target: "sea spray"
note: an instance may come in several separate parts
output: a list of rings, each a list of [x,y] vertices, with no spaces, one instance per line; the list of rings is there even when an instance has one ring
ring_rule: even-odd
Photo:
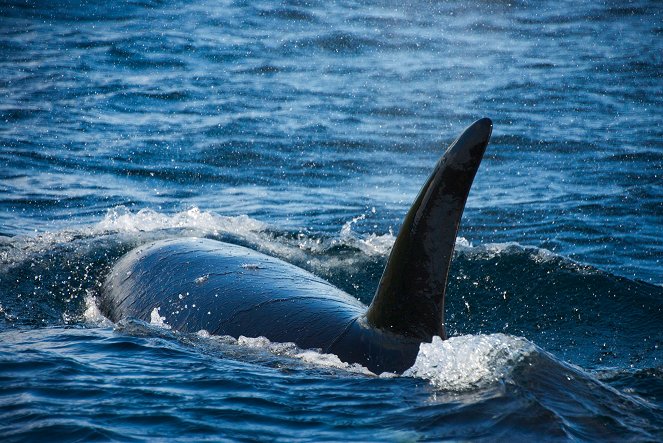
[[[535,350],[535,345],[523,338],[515,337],[503,334],[491,334],[489,335],[471,335],[452,337],[447,340],[443,340],[439,337],[433,337],[432,343],[422,343],[416,360],[413,366],[404,373],[405,376],[418,377],[429,380],[432,385],[439,389],[445,390],[458,391],[481,388],[501,381],[508,377],[515,366],[528,355]]]

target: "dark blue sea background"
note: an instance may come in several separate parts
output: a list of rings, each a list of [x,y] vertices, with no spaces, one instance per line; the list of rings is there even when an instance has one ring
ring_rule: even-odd
[[[663,3],[657,1],[227,1],[6,1],[0,2],[0,441],[463,441],[662,441],[663,432]],[[463,215],[447,293],[446,320],[451,339],[423,345],[415,365],[402,376],[375,374],[316,351],[252,337],[231,338],[178,333],[158,318],[150,324],[128,319],[113,325],[96,308],[100,287],[113,264],[132,247],[160,238],[196,236],[238,243],[299,265],[369,304],[402,219],[436,161],[463,128],[484,115],[494,120],[493,136]]]

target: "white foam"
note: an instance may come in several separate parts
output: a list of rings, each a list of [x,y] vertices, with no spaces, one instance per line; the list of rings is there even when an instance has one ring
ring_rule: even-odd
[[[112,234],[132,234],[153,233],[159,238],[159,231],[166,231],[176,229],[191,231],[186,234],[201,236],[227,234],[234,235],[255,244],[263,250],[286,259],[299,260],[306,259],[306,253],[323,253],[327,250],[340,244],[354,248],[368,256],[388,256],[396,238],[392,230],[384,234],[372,233],[361,235],[352,230],[356,224],[368,218],[365,213],[351,219],[342,226],[337,238],[327,239],[316,237],[301,233],[293,240],[286,237],[277,237],[267,232],[269,225],[245,215],[233,216],[222,216],[209,211],[202,211],[196,207],[172,214],[161,213],[151,209],[144,209],[134,212],[124,206],[118,206],[107,210],[103,219],[94,225],[74,230],[38,233],[33,236],[18,236],[6,239],[5,244],[11,248],[0,249],[0,263],[14,263],[28,259],[34,254],[49,252],[54,246],[66,244],[81,238],[96,237]],[[470,243],[460,236],[457,240],[457,247],[471,247]],[[163,235],[173,235],[172,231]]]
[[[0,264],[14,266],[33,259],[35,255],[50,254],[56,247],[69,245],[79,240],[117,234],[139,235],[150,240],[173,236],[173,229],[187,231],[186,235],[208,235],[231,234],[259,245],[270,243],[270,235],[262,233],[266,228],[265,224],[246,215],[231,217],[222,216],[206,211],[202,211],[196,207],[173,214],[160,213],[151,209],[144,209],[134,212],[121,205],[108,210],[104,218],[95,225],[74,229],[69,229],[53,232],[36,233],[32,235],[21,235],[4,239],[0,245]],[[80,242],[74,247],[81,249],[90,243]],[[150,233],[149,237],[144,235]]]
[[[406,376],[424,378],[437,388],[442,390],[461,391],[487,386],[506,379],[517,364],[536,349],[532,343],[524,339],[503,334],[493,334],[489,335],[469,335],[453,337],[443,341],[438,337],[434,337],[432,343],[422,343],[414,365],[402,375]]]
[[[293,356],[305,362],[320,367],[329,367],[336,368],[367,374],[372,374],[369,370],[357,364],[352,365],[345,362],[341,361],[339,357],[333,354],[326,354],[310,350],[302,350]]]
[[[83,318],[84,322],[90,325],[102,327],[110,327],[114,324],[102,314],[99,309],[97,304],[96,297],[93,295],[91,290],[87,290],[86,295],[84,299],[86,308],[83,314]]]
[[[264,223],[244,215],[233,217],[221,216],[208,211],[202,211],[196,207],[170,215],[157,212],[151,209],[142,209],[134,213],[122,205],[108,210],[103,220],[98,223],[92,230],[97,233],[122,232],[130,233],[141,232],[150,232],[174,228],[195,230],[203,234],[212,234],[227,233],[242,236],[262,231],[267,227]]]
[[[456,238],[455,249],[458,250],[468,250],[472,248],[473,248],[473,246],[471,242],[465,238],[463,237],[458,237]]]
[[[420,378],[428,381],[437,389],[452,391],[465,391],[492,385],[509,378],[516,365],[537,349],[535,345],[523,338],[500,334],[470,335],[454,337],[444,341],[435,336],[432,343],[423,343],[413,366],[405,372],[402,376]],[[318,350],[306,350],[298,348],[294,343],[282,343],[272,342],[264,337],[249,337],[241,336],[237,339],[226,336],[219,337],[211,336],[205,331],[200,331],[196,334],[201,338],[220,341],[226,344],[232,344],[252,349],[260,349],[273,354],[296,359],[306,364],[321,368],[333,368],[369,376],[377,376],[372,371],[358,364],[350,364],[343,361],[336,355],[323,353]],[[378,374],[380,378],[391,378],[399,376],[391,373]]]
[[[209,211],[202,211],[196,207],[172,214],[162,213],[149,208],[134,212],[122,205],[108,210],[103,219],[94,225],[73,230],[41,233],[31,236],[18,236],[7,239],[0,249],[0,264],[16,265],[31,259],[37,254],[48,254],[57,247],[72,244],[76,241],[118,234],[129,237],[119,240],[142,243],[163,238],[182,235],[203,237],[229,234],[246,241],[261,251],[293,263],[308,263],[308,268],[323,275],[333,274],[337,268],[350,269],[363,267],[367,258],[388,256],[396,238],[391,230],[382,234],[378,233],[358,234],[354,229],[359,222],[368,220],[375,212],[356,216],[344,224],[335,238],[316,237],[305,233],[298,234],[296,238],[274,233],[267,224],[246,215],[222,216]],[[328,255],[327,251],[340,245],[356,249],[358,254]],[[466,239],[458,237],[457,248],[473,248]],[[75,245],[76,249],[95,245],[84,241]]]
[[[295,359],[312,366],[323,368],[334,368],[365,375],[375,375],[368,369],[358,364],[351,364],[341,361],[339,357],[333,354],[326,354],[316,350],[306,349],[301,349],[293,343],[287,342],[285,343],[273,342],[264,337],[251,337],[241,336],[237,339],[227,336],[211,336],[205,331],[200,331],[196,334],[202,338],[206,339],[217,340],[225,344],[234,344],[244,347],[254,349],[260,349],[275,355],[283,356]]]
[[[341,229],[339,235],[339,242],[344,245],[356,248],[368,256],[388,256],[392,249],[396,239],[392,229],[390,228],[388,233],[382,234],[370,233],[362,236],[353,231],[353,227],[361,221],[367,220],[367,214],[362,214],[345,223]],[[460,236],[456,238],[455,247],[457,251],[471,251],[481,247],[474,247],[468,239]],[[488,247],[492,253],[497,254],[511,246],[517,244],[513,243],[503,244],[490,244]]]
[[[237,340],[237,345],[244,346],[250,348],[261,348],[268,349],[271,344],[271,341],[265,337],[262,336],[258,337],[250,337],[240,336]]]
[[[165,317],[161,317],[159,312],[160,308],[159,307],[155,307],[152,311],[150,317],[150,324],[157,327],[164,329],[171,329],[171,326],[169,325],[165,322],[166,318]]]
[[[390,228],[389,233],[380,235],[372,233],[362,237],[353,232],[352,227],[358,222],[366,219],[366,215],[363,214],[352,219],[344,224],[340,231],[339,238],[341,243],[358,249],[365,254],[371,256],[385,256],[389,254],[396,238]]]

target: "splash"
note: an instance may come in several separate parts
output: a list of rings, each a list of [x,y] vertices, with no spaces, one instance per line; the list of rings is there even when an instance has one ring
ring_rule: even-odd
[[[356,233],[356,227],[360,222],[368,220],[368,214],[361,214],[346,222],[335,237],[323,237],[301,232],[293,236],[247,215],[223,216],[210,211],[203,211],[196,207],[172,214],[162,213],[149,208],[133,212],[122,205],[108,210],[104,218],[95,225],[74,229],[7,238],[0,243],[0,263],[12,266],[31,260],[35,255],[47,255],[55,249],[74,245],[77,250],[97,240],[108,239],[118,244],[129,243],[140,243],[176,236],[216,237],[229,235],[249,244],[254,248],[326,275],[333,274],[336,269],[352,267],[362,268],[364,261],[388,257],[396,238],[391,228],[385,233],[371,232],[364,234]],[[516,243],[498,243],[473,246],[471,242],[459,236],[456,240],[456,251],[476,259],[490,259],[504,255],[527,254],[537,263],[559,260],[569,264],[573,261],[541,248],[522,246]],[[354,253],[340,255],[333,253],[339,247],[348,249]],[[573,263],[578,270],[586,270],[590,267]]]
[[[104,316],[100,311],[97,304],[97,300],[92,291],[88,290],[85,297],[85,310],[83,314],[83,319],[85,323],[91,326],[104,327],[110,327],[114,324]]]
[[[202,211],[196,207],[171,215],[160,213],[151,209],[142,209],[135,213],[131,212],[125,206],[120,206],[108,210],[106,216],[92,230],[93,234],[125,232],[129,233],[142,232],[148,232],[171,229],[183,229],[194,230],[204,234],[218,235],[222,233],[233,234],[243,237],[267,229],[265,224],[246,215],[232,217],[222,216],[206,211]]]
[[[416,377],[428,380],[432,385],[441,390],[462,391],[485,387],[508,378],[515,366],[536,349],[534,345],[525,339],[502,334],[492,334],[490,335],[471,335],[452,337],[444,341],[437,337],[433,337],[432,343],[422,343],[415,364],[402,375]]]
[[[257,245],[270,244],[270,236],[264,233],[268,226],[246,215],[232,217],[220,215],[194,207],[174,214],[167,214],[148,209],[132,212],[122,205],[108,210],[103,219],[94,225],[52,232],[46,232],[0,239],[0,264],[15,267],[27,262],[33,261],[36,256],[52,256],[56,250],[64,254],[71,249],[74,255],[82,255],[89,249],[100,248],[98,241],[110,241],[112,246],[126,243],[133,244],[176,236],[207,236],[232,235]]]
[[[396,238],[390,228],[389,233],[381,235],[371,233],[363,237],[353,232],[352,227],[361,221],[366,219],[366,214],[362,214],[345,223],[341,229],[339,237],[340,243],[357,249],[365,254],[369,256],[385,256],[389,254]]]
[[[160,308],[159,307],[155,307],[152,311],[150,317],[150,325],[151,325],[164,329],[171,329],[171,326],[169,325],[165,322],[166,318],[167,317],[162,317],[159,312]]]
[[[402,375],[406,377],[420,378],[426,380],[437,389],[451,391],[465,391],[489,386],[509,378],[514,368],[528,356],[537,350],[536,346],[525,339],[501,334],[473,335],[454,337],[444,341],[434,336],[433,343],[422,343],[415,364]],[[249,337],[241,336],[237,339],[227,336],[218,337],[210,335],[207,331],[201,330],[196,335],[201,338],[252,349],[259,349],[275,355],[296,359],[305,364],[319,368],[332,368],[363,375],[384,378],[398,377],[398,375],[389,373],[375,374],[368,369],[358,364],[352,364],[342,361],[337,355],[324,353],[314,349],[302,349],[293,343],[283,343],[273,342],[264,337]]]

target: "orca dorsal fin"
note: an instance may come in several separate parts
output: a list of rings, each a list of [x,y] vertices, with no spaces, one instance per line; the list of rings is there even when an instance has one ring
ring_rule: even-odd
[[[445,339],[444,318],[444,299],[448,273],[460,221],[472,183],[490,138],[493,124],[490,119],[484,118],[473,123],[452,143],[440,159],[405,218],[394,245],[373,300],[367,312],[367,321],[371,326],[403,336],[430,341],[435,334]]]

